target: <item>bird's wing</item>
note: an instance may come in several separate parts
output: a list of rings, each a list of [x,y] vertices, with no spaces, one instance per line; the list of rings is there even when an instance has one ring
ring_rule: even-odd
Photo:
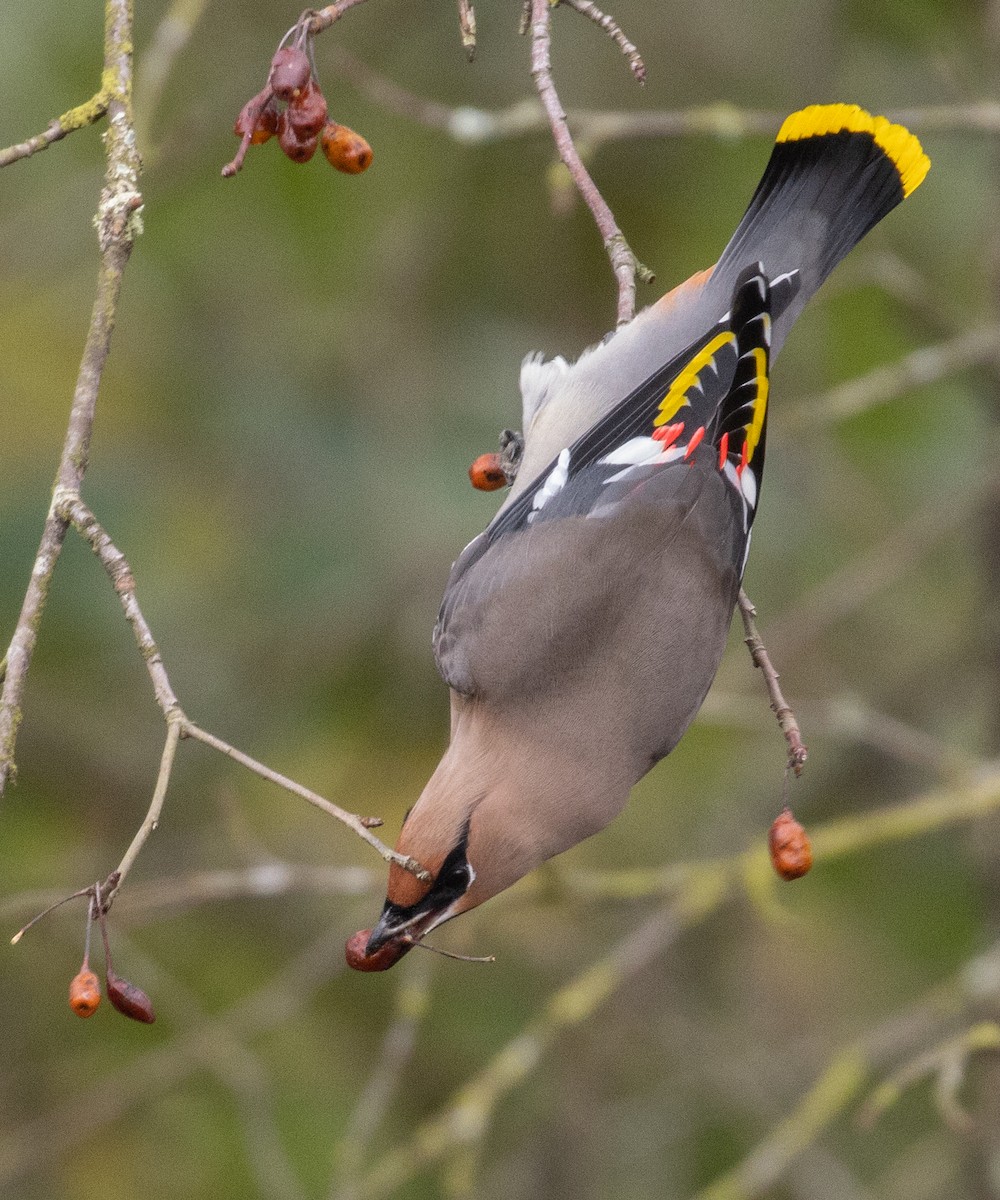
[[[751,203],[715,267],[693,276],[570,365],[560,358],[546,364],[533,355],[522,369],[525,448],[508,504],[514,504],[558,450],[566,446],[616,406],[622,396],[683,352],[718,323],[729,304],[735,282],[747,265],[760,261],[771,281],[794,271],[799,286],[783,305],[774,296],[772,354],[777,353],[798,313],[838,262],[879,221],[919,185],[930,165],[916,138],[903,128],[850,104],[814,105],[790,116],[783,124]]]
[[[542,629],[542,642],[551,646],[566,632],[579,635],[594,604],[603,605],[609,593],[609,574],[620,580],[646,578],[645,568],[622,557],[662,559],[676,533],[685,525],[706,543],[705,554],[718,559],[718,572],[737,581],[742,572],[760,485],[766,427],[772,291],[785,303],[796,287],[792,276],[770,283],[756,264],[739,276],[725,318],[632,392],[571,445],[563,448],[515,503],[501,510],[486,531],[468,545],[453,567],[435,630],[435,653],[442,676],[456,691],[477,695],[488,689],[485,664],[491,663],[491,684],[502,691],[504,675],[524,676],[524,656],[546,661],[543,645],[528,654]],[[558,596],[560,615],[547,601]],[[645,522],[647,534],[634,533]],[[561,620],[565,630],[549,628]]]

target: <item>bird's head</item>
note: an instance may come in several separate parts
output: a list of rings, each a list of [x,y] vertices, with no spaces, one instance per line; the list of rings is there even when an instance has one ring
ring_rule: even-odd
[[[348,957],[351,965],[363,970],[380,970],[391,965],[432,930],[504,891],[545,861],[602,828],[623,805],[628,787],[602,775],[600,762],[561,752],[554,739],[529,738],[477,713],[477,721],[461,722],[446,754],[404,822],[395,849],[417,861],[431,876],[426,881],[394,862],[390,867],[386,897],[380,919],[368,936],[354,935]]]
[[[439,925],[475,907],[510,886],[542,861],[529,830],[511,826],[509,809],[496,794],[474,797],[465,808],[440,804],[440,798],[424,795],[406,817],[395,850],[416,860],[432,875],[428,883],[395,863],[390,866],[386,898],[379,921],[367,942],[366,953],[371,955],[387,943],[404,936],[416,942]]]

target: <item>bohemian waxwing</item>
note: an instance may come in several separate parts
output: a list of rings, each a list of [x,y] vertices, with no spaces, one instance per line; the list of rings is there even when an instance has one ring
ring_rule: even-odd
[[[804,305],[843,256],[922,181],[930,164],[915,136],[852,105],[810,106],[785,120],[750,206],[717,264],[682,284],[573,364],[530,356],[522,366],[524,448],[513,489],[488,528],[465,548],[452,569],[433,636],[438,668],[451,690],[451,745],[404,823],[396,846],[430,870],[430,884],[392,864],[382,917],[367,942],[367,956],[390,943],[399,951],[440,924],[503,891],[539,864],[603,828],[623,808],[632,786],[675,746],[701,705],[720,663],[745,564],[763,469],[770,363]]]

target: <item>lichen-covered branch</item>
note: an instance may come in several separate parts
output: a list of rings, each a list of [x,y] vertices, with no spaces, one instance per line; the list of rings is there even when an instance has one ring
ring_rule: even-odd
[[[78,493],[86,471],[97,399],[114,326],[122,277],[141,226],[138,215],[143,200],[138,190],[140,163],[136,152],[132,113],[132,0],[107,0],[105,11],[104,62],[103,106],[109,121],[105,142],[106,162],[105,178],[96,217],[100,251],[97,291],[57,472],[56,496]],[[19,617],[6,654],[7,668],[0,697],[0,797],[15,773],[15,752],[25,686],[50,585],[68,527],[67,517],[58,511],[55,495],[47,516]]]
[[[101,88],[88,100],[53,119],[43,132],[19,143],[0,149],[0,167],[31,156],[60,140],[70,133],[95,123],[107,113],[116,90],[117,80],[106,66]]]

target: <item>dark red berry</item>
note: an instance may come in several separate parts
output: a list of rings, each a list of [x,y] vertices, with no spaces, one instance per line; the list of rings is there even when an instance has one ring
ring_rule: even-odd
[[[272,59],[268,82],[278,97],[287,102],[294,99],[310,80],[311,68],[308,57],[304,51],[290,47],[278,49]]]
[[[144,991],[129,981],[117,975],[109,968],[106,973],[106,981],[108,998],[114,1008],[131,1019],[145,1023],[154,1023],[155,1014],[149,998]]]
[[[293,161],[300,163],[308,162],[313,156],[316,150],[319,140],[317,136],[300,138],[289,122],[286,111],[280,114],[278,121],[278,136],[279,144],[283,152]]]
[[[345,956],[348,966],[356,970],[364,972],[384,971],[391,967],[412,947],[412,943],[403,939],[396,939],[388,942],[371,955],[366,955],[366,947],[372,930],[360,930],[350,937],[345,946]]]
[[[259,97],[253,97],[242,109],[234,125],[234,133],[239,137],[244,138],[249,131],[251,144],[260,144],[266,141],[277,132],[278,111],[272,99],[259,109]]]
[[[326,100],[321,90],[311,81],[289,104],[287,112],[288,120],[300,139],[311,137],[318,135],[326,122],[328,109]]]

